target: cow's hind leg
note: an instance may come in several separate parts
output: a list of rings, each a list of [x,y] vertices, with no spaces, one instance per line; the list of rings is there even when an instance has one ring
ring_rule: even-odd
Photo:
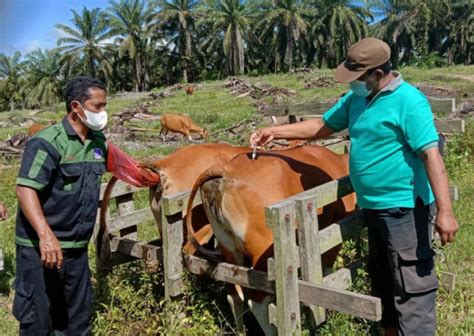
[[[253,300],[251,299],[248,300],[248,305],[266,336],[270,336],[277,335],[277,328],[269,323],[269,310],[268,306],[273,302],[274,296],[262,293],[256,293],[256,298],[255,295],[248,295],[252,296]]]
[[[232,285],[228,285],[228,291],[227,300],[231,308],[236,324],[237,330],[240,334],[244,335],[245,333],[243,316],[244,314],[244,307],[243,294],[242,290],[240,286]],[[237,265],[243,265],[244,261],[244,255],[236,250],[231,252],[224,248],[225,247],[220,246],[223,255],[226,262]]]

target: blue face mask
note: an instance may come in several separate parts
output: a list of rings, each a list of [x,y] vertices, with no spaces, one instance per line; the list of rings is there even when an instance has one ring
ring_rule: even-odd
[[[350,88],[356,96],[367,97],[371,94],[373,90],[368,90],[367,87],[366,81],[355,80],[349,83]]]

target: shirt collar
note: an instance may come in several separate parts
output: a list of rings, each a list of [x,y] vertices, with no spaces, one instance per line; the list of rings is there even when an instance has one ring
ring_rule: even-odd
[[[375,101],[377,97],[383,93],[388,92],[393,92],[404,82],[400,73],[394,71],[392,72],[395,78],[393,79],[384,87],[371,99],[370,100],[366,99],[367,103],[367,108],[373,102]]]
[[[77,132],[74,129],[70,123],[67,117],[67,116],[63,118],[62,122],[64,129],[65,129],[68,136],[78,136]]]
[[[390,81],[384,88],[382,88],[380,92],[391,91],[395,91],[404,81],[401,74],[398,72],[393,71],[392,73],[396,77]]]

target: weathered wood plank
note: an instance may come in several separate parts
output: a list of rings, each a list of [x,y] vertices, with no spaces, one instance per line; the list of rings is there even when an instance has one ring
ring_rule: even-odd
[[[350,287],[352,283],[352,281],[351,270],[346,268],[342,268],[328,275],[323,278],[322,284],[330,288],[342,289],[346,289]]]
[[[449,114],[455,111],[456,107],[456,99],[454,98],[444,98],[428,97],[428,100],[430,104],[433,113],[438,114]]]
[[[165,215],[173,215],[179,212],[182,212],[186,210],[190,192],[191,190],[182,192],[169,196],[162,196],[162,209]],[[197,205],[201,204],[200,194],[198,192],[193,202],[193,208]]]
[[[439,134],[440,133],[461,133],[465,132],[465,121],[460,119],[435,119],[435,126]],[[301,121],[318,118],[322,117],[318,115],[303,115],[298,119]],[[345,136],[349,134],[346,129],[342,131],[335,134],[338,136]]]
[[[315,103],[297,104],[288,105],[288,104],[266,106],[263,112],[265,116],[288,116],[293,115],[297,116],[302,115],[322,115],[334,105],[334,102],[313,102]],[[449,114],[455,110],[455,98],[440,98],[428,97],[428,100],[431,106],[433,113],[438,114]]]
[[[456,186],[449,186],[450,192],[450,197],[452,201],[456,201],[459,200],[459,188]]]
[[[131,226],[135,226],[141,223],[154,218],[150,208],[142,208],[144,209],[137,210],[130,213],[116,217],[111,218],[108,223],[109,227],[109,232],[123,229]]]
[[[454,290],[455,286],[455,281],[456,277],[455,273],[443,271],[441,271],[440,274],[440,280],[441,284],[446,291],[451,292]]]
[[[330,288],[323,285],[317,285],[302,281],[299,281],[300,301],[307,305],[316,304],[332,310],[350,314],[362,318],[375,321],[379,321],[381,318],[381,302],[379,298],[334,288]]]
[[[326,183],[311,189],[305,191],[274,204],[271,206],[278,206],[284,203],[293,201],[301,197],[311,196],[316,198],[318,203],[318,207],[322,207],[336,201],[341,198],[353,192],[352,185],[349,176],[345,176],[345,177],[335,180]]]
[[[210,264],[207,260],[194,256],[188,255],[184,257],[186,267],[191,273],[199,275],[206,274],[215,280],[222,281],[233,284],[237,284],[247,288],[258,289],[264,292],[273,294],[275,291],[273,282],[267,279],[267,273],[227,263]]]
[[[320,253],[322,254],[346,240],[356,236],[363,228],[366,224],[365,221],[365,217],[362,211],[358,211],[352,215],[345,218],[339,221],[339,223],[334,223],[323,229],[319,233],[320,240],[319,241],[319,245]]]
[[[359,317],[374,320],[380,320],[381,316],[381,305],[379,299],[369,296],[344,290],[350,286],[350,270],[343,268],[325,277],[322,285],[316,285],[300,280],[298,282],[300,301],[309,305],[318,305],[328,309],[349,313]],[[205,274],[216,280],[240,285],[248,288],[257,289],[270,294],[275,294],[275,289],[273,283],[267,279],[267,273],[225,263],[220,263],[216,265],[212,265],[206,260],[193,256],[185,256],[186,267],[191,273],[200,275]]]
[[[183,221],[181,212],[171,216],[166,216],[162,207],[163,252],[164,283],[166,300],[169,300],[182,294],[185,288],[183,280],[184,272],[184,268],[182,255],[183,237]]]
[[[139,190],[139,188],[132,186],[121,181],[117,181],[114,187],[110,197],[112,199],[118,196],[133,193]],[[100,196],[100,200],[102,200],[105,189],[107,185],[107,183],[102,183],[101,185]]]
[[[235,284],[252,289],[256,289],[271,294],[275,294],[275,286],[273,281],[269,280],[266,272],[255,270],[248,268],[227,263],[210,264],[207,260],[194,256],[188,255],[184,257],[186,269],[193,274],[201,275],[205,274],[218,281],[223,281],[228,283]],[[322,285],[332,288],[345,289],[349,287],[351,283],[351,273],[349,269],[343,268],[324,277]]]
[[[133,193],[129,193],[131,194],[127,194],[115,197],[117,208],[118,215],[121,216],[133,212],[134,208]],[[138,230],[136,225],[129,225],[119,229],[120,236],[135,240],[137,239],[137,230]]]
[[[143,259],[147,261],[157,261],[162,262],[163,258],[163,254],[162,247],[153,245],[143,242],[139,242],[127,238],[117,237],[113,237],[110,244],[112,253],[113,252],[124,254],[131,256],[135,258]]]
[[[438,133],[464,133],[465,131],[465,120],[457,119],[441,119],[439,120],[435,120],[435,125],[437,129]]]
[[[321,256],[319,246],[319,225],[316,213],[317,206],[314,198],[309,196],[296,199],[296,213],[298,228],[298,237],[300,257],[301,279],[316,284],[321,284],[323,278]],[[308,306],[309,311],[310,321],[313,327],[319,325],[325,321],[325,313],[324,308],[315,306]]]
[[[266,221],[268,227],[272,228],[274,245],[275,275],[277,318],[277,324],[278,334],[283,335],[301,335],[301,318],[298,289],[298,269],[297,260],[299,259],[298,250],[296,243],[295,229],[296,223],[295,207],[293,202],[282,203],[277,206],[270,206],[265,209]]]

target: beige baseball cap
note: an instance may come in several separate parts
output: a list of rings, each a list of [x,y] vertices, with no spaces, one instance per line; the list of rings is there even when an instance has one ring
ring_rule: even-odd
[[[349,50],[345,61],[338,66],[335,73],[336,80],[343,83],[349,83],[355,80],[361,76],[368,70],[374,68],[383,64],[390,60],[391,51],[389,45],[380,39],[369,37],[361,40],[352,46]]]

